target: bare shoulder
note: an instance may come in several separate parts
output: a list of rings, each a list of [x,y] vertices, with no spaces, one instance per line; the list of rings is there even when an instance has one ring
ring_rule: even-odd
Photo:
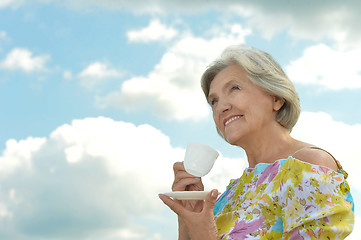
[[[306,148],[296,152],[293,156],[293,157],[300,160],[301,161],[316,165],[327,167],[334,170],[334,171],[338,171],[338,167],[335,160],[331,154],[324,150],[317,148]]]

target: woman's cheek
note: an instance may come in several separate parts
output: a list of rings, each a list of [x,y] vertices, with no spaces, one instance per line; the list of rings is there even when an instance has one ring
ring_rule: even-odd
[[[221,122],[218,117],[214,114],[213,115],[213,119],[216,126],[219,131],[223,131],[221,124]]]

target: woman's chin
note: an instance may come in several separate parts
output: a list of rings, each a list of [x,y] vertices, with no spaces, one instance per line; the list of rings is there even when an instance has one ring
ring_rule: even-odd
[[[231,136],[226,136],[225,140],[230,144],[233,145],[239,145],[237,144],[239,140],[239,139],[234,136],[230,135]]]
[[[227,132],[226,130],[225,134],[225,138],[224,138],[229,144],[239,146],[246,140],[245,137],[245,132],[241,131],[233,131]]]

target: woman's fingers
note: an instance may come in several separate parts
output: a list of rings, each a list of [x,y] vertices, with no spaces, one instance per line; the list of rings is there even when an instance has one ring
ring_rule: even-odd
[[[184,163],[182,162],[176,162],[175,164],[174,162],[173,169],[175,177],[176,177],[180,174],[184,175],[188,177],[197,177],[195,176],[190,174],[186,171],[184,167]]]
[[[213,189],[210,193],[208,193],[204,202],[203,209],[203,211],[208,211],[213,217],[213,213],[214,207],[218,197],[218,191],[217,189]]]
[[[218,190],[215,189],[208,193],[205,200],[203,201],[197,201],[197,202],[194,207],[193,211],[196,212],[201,212],[206,211],[213,216],[213,210],[218,197]]]
[[[196,177],[186,172],[184,168],[183,162],[176,162],[173,166],[174,173],[175,177],[172,187],[173,192],[174,191],[183,191],[188,190],[195,191],[199,191],[203,190],[203,185],[201,181],[201,179],[202,178]]]
[[[184,171],[185,173],[184,163],[182,162],[177,162],[173,164],[173,170],[175,175],[176,175],[178,171]]]
[[[201,179],[198,177],[196,177],[190,174],[185,171],[178,171],[175,175],[174,181],[176,182],[184,178],[196,178]]]
[[[193,212],[204,212],[205,214],[209,214],[213,217],[213,211],[218,195],[218,191],[219,190],[215,189],[208,193],[205,200],[198,200],[193,210]],[[182,205],[180,201],[176,201],[167,196],[163,194],[159,194],[159,197],[163,202],[165,204],[173,211],[178,215],[181,217],[189,211]]]
[[[183,217],[186,213],[188,210],[183,207],[182,204],[177,201],[172,200],[171,198],[163,194],[159,194],[159,197],[163,202],[166,205],[174,212],[180,217]]]
[[[189,190],[191,189],[187,189],[187,186],[195,185],[194,186],[192,190],[201,190],[202,186],[201,181],[199,178],[183,178],[176,181],[175,180],[172,186],[172,191],[182,191]],[[198,185],[200,186],[197,186]]]

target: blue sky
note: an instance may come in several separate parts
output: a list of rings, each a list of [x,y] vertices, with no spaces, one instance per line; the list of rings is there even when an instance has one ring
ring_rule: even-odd
[[[209,109],[199,86],[200,76],[206,67],[227,45],[244,43],[269,52],[283,67],[295,85],[301,99],[302,115],[292,134],[296,138],[324,147],[337,157],[350,175],[349,180],[356,203],[361,202],[359,146],[361,131],[361,111],[358,105],[361,100],[361,35],[359,28],[361,4],[357,1],[320,1],[312,4],[296,1],[199,1],[121,1],[75,0],[71,1],[41,0],[29,2],[20,0],[0,0],[0,234],[0,239],[105,239],[145,239],[149,240],[176,239],[176,217],[158,200],[157,193],[169,191],[172,181],[172,164],[183,159],[184,149],[188,141],[199,141],[216,148],[221,154],[210,174],[203,178],[207,189],[217,188],[222,192],[230,178],[238,178],[247,164],[243,150],[228,145],[216,133]],[[349,239],[359,239],[361,235],[359,226]],[[360,219],[361,213],[356,206],[356,218]]]

